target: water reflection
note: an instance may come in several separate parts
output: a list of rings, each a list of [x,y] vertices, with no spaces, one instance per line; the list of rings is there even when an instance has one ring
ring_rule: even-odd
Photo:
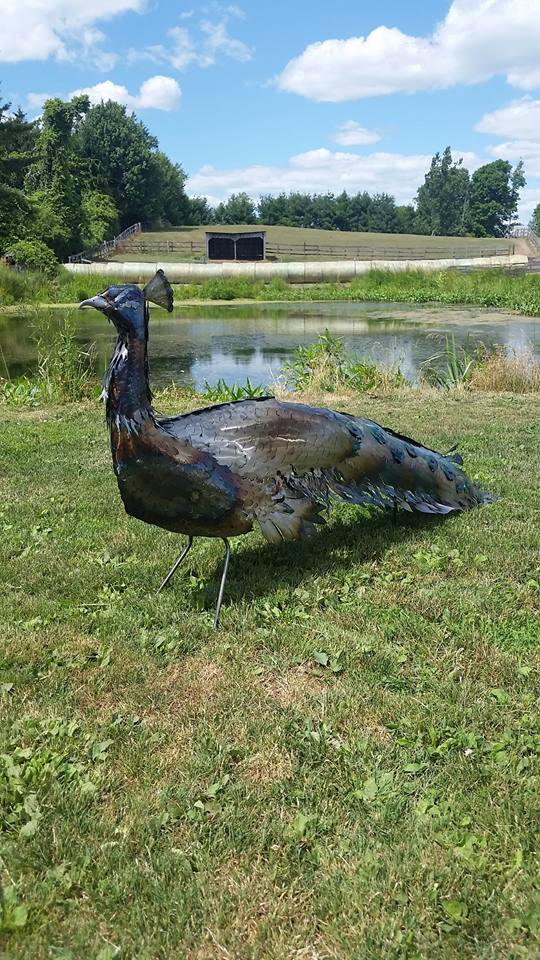
[[[153,386],[162,386],[172,381],[200,389],[206,380],[213,385],[220,377],[231,383],[249,378],[255,383],[271,383],[298,344],[310,344],[327,326],[332,333],[343,337],[347,352],[359,354],[382,364],[399,364],[405,376],[413,380],[417,377],[420,364],[438,350],[446,335],[454,335],[458,344],[497,343],[508,349],[520,350],[530,347],[540,356],[540,320],[479,308],[455,308],[409,304],[333,303],[226,304],[215,306],[178,306],[172,316],[156,309],[152,310],[149,351]],[[4,315],[0,320],[0,346],[12,377],[33,371],[36,361],[35,348],[31,335],[31,317]],[[87,311],[77,315],[78,339],[82,347],[95,343],[97,370],[104,371],[110,355],[114,333],[100,315]],[[1,375],[6,374],[0,354]]]

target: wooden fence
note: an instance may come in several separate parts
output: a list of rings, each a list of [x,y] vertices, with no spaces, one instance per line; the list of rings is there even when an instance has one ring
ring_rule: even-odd
[[[115,254],[120,250],[126,249],[126,241],[133,236],[141,232],[142,228],[141,223],[139,222],[131,225],[110,241],[105,241],[97,247],[69,256],[68,262],[73,263],[91,262],[98,260],[106,260],[110,258],[111,254]]]
[[[517,227],[512,231],[512,236],[517,237],[523,237],[527,239],[539,256],[540,252],[540,238],[536,232],[529,227]]]
[[[511,242],[498,246],[489,246],[450,244],[444,246],[435,244],[412,247],[390,246],[392,247],[318,244],[303,243],[299,244],[279,244],[270,242],[266,242],[266,254],[268,259],[286,260],[391,260],[465,258],[485,257],[515,253],[515,244]],[[118,246],[116,253],[127,252],[156,260],[163,256],[177,255],[179,259],[206,259],[206,246],[203,240],[145,240],[143,235],[139,238]]]

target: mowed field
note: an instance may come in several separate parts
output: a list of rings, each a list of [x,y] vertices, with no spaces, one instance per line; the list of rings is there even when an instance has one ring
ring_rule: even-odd
[[[123,511],[112,470],[103,412],[96,402],[27,411],[3,410],[0,432],[3,464],[0,553],[0,795],[2,814],[0,953],[5,960],[369,960],[532,960],[540,955],[540,911],[538,835],[540,764],[540,570],[538,557],[540,408],[538,397],[404,391],[378,396],[311,395],[305,399],[366,415],[446,451],[457,441],[472,477],[499,497],[492,506],[449,518],[393,516],[342,506],[313,541],[272,547],[256,532],[235,541],[219,633],[210,628],[222,553],[221,543],[200,539],[167,590],[157,598],[155,588],[179,551],[182,539],[129,518]],[[167,401],[177,412],[189,405],[178,396]]]
[[[348,257],[394,259],[489,255],[497,253],[513,252],[531,254],[527,239],[507,239],[456,237],[432,237],[416,235],[347,232],[258,224],[246,225],[240,224],[232,226],[207,226],[171,228],[163,231],[145,232],[136,236],[112,259],[120,261],[159,260],[172,262],[180,260],[201,259],[205,253],[205,230],[228,233],[263,230],[267,233],[267,246],[269,255],[278,260],[309,259],[327,259],[341,255]]]

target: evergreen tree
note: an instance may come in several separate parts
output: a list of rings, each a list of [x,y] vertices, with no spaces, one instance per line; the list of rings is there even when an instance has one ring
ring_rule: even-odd
[[[314,195],[312,204],[313,208],[313,227],[330,230],[335,229],[335,196],[330,193],[325,195]]]
[[[0,102],[0,181],[6,186],[21,190],[24,188],[25,179],[31,160],[37,134],[37,127],[35,122],[29,122],[22,110],[18,109],[10,115],[10,104]]]
[[[368,193],[364,191],[355,195],[349,199],[349,230],[362,232],[369,230],[369,218],[372,199]]]
[[[368,215],[368,229],[370,232],[391,233],[397,232],[397,218],[395,200],[391,195],[384,193],[373,195]]]
[[[268,225],[286,224],[288,213],[288,198],[285,193],[281,193],[275,196],[269,195],[262,195],[258,204],[258,218],[261,223]]]
[[[334,211],[334,229],[342,231],[347,231],[351,230],[351,201],[346,191],[344,191],[335,198]]]
[[[410,205],[401,205],[396,207],[396,223],[397,227],[396,232],[402,234],[412,234],[416,233],[416,212],[414,206]]]
[[[215,219],[213,210],[205,197],[192,197],[188,199],[188,223],[191,225],[204,225],[213,224]]]
[[[287,225],[308,228],[312,226],[313,220],[313,199],[311,195],[299,192],[291,192],[286,199],[286,221]]]

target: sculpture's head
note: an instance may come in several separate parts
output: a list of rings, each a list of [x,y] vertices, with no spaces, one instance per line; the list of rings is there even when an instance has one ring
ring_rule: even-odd
[[[159,269],[154,277],[142,290],[134,284],[125,284],[111,286],[102,293],[81,302],[79,308],[92,307],[101,311],[115,326],[119,335],[123,338],[146,339],[148,332],[148,303],[152,302],[166,309],[171,312],[173,308],[173,291],[163,271]]]

